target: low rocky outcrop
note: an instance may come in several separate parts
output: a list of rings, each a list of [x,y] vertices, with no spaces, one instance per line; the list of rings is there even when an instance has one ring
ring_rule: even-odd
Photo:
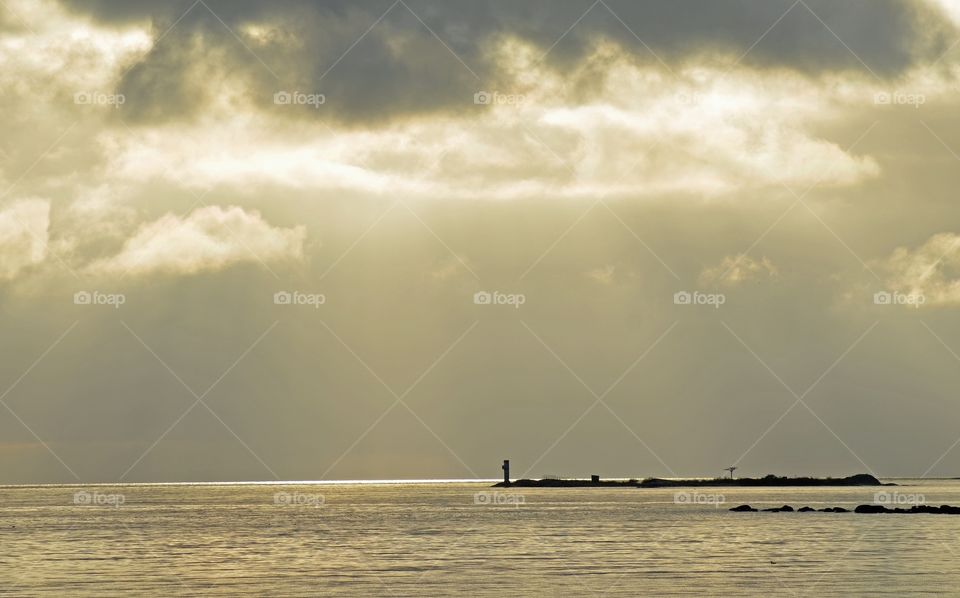
[[[876,504],[863,504],[856,507],[853,512],[859,514],[937,514],[960,515],[960,506],[943,505],[939,506],[925,505],[914,505],[907,508],[896,507],[892,508]],[[829,507],[817,510],[805,505],[796,511],[799,512],[849,513],[850,510],[840,507]],[[794,508],[788,505],[762,509],[763,512],[794,512]],[[735,512],[757,512],[761,510],[745,504],[728,509]]]
[[[768,512],[793,512],[794,508],[788,505],[782,505],[784,506],[763,509],[763,511]]]

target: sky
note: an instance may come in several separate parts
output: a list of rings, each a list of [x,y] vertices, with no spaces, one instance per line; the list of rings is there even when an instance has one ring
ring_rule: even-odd
[[[960,210],[955,193],[960,184],[960,2],[953,0],[560,0],[556,1],[292,0],[1,0],[0,25],[0,484],[499,477],[501,460],[512,459],[514,476],[709,476],[735,464],[740,474],[960,476]]]

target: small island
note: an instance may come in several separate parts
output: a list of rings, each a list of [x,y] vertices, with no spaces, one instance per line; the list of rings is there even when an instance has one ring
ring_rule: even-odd
[[[594,475],[589,479],[564,479],[558,478],[505,480],[494,485],[494,487],[544,488],[601,487],[631,487],[652,489],[663,488],[730,487],[753,487],[854,486],[897,486],[893,483],[883,483],[872,475],[863,473],[840,478],[787,477],[770,475],[759,478],[744,478],[722,477],[710,479],[673,479],[647,478],[640,481],[635,479],[625,480],[601,480],[599,475]]]
[[[761,478],[743,478],[721,477],[710,479],[683,479],[679,480],[652,478],[645,479],[637,485],[642,488],[718,487],[775,487],[798,486],[896,486],[892,483],[883,483],[872,475],[863,473],[841,478],[783,477],[770,474]]]

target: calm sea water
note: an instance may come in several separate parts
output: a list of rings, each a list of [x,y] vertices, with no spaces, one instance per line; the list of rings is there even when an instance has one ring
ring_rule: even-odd
[[[607,489],[528,489],[497,493],[482,482],[421,484],[161,485],[0,487],[0,596],[86,595],[475,596],[797,595],[915,595],[960,594],[960,516],[767,513],[730,513],[727,508],[737,505],[849,506],[873,501],[876,488],[705,489],[675,498],[675,490]],[[960,482],[899,480],[896,500],[924,499],[928,504],[960,504]]]

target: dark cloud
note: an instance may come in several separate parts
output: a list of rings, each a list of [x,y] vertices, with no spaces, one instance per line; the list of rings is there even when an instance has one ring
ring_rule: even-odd
[[[202,37],[190,33],[177,36],[177,43],[156,44],[146,59],[134,64],[124,76],[118,89],[127,99],[123,117],[136,122],[167,120],[191,116],[204,104],[210,93],[215,91],[201,76],[203,72],[216,68],[221,62],[213,56]],[[198,62],[197,57],[205,55],[204,61]]]
[[[190,88],[197,67],[223,56],[225,70],[250,78],[258,101],[268,106],[275,90],[294,89],[325,94],[328,100],[321,113],[339,120],[365,123],[401,115],[463,109],[476,90],[494,86],[501,77],[490,53],[500,36],[518,36],[550,52],[546,62],[560,71],[576,65],[599,40],[615,41],[642,61],[675,66],[707,54],[746,55],[743,63],[760,68],[788,68],[811,74],[848,71],[891,79],[915,63],[934,57],[942,49],[946,24],[929,5],[901,0],[811,0],[794,5],[792,0],[706,0],[644,1],[611,0],[594,6],[575,28],[564,34],[591,6],[592,2],[535,0],[519,3],[505,0],[434,2],[410,0],[405,4],[381,0],[367,2],[284,0],[261,2],[250,0],[207,0],[203,3],[105,0],[85,1],[63,0],[71,8],[110,23],[149,19],[160,42],[120,83],[136,116],[149,120],[186,115],[200,106],[200,101],[184,101],[188,96],[203,98],[204,91]],[[259,24],[270,32],[266,39],[253,40],[243,26]],[[289,111],[298,115],[317,114],[308,109]],[[431,30],[452,50],[448,51]]]

